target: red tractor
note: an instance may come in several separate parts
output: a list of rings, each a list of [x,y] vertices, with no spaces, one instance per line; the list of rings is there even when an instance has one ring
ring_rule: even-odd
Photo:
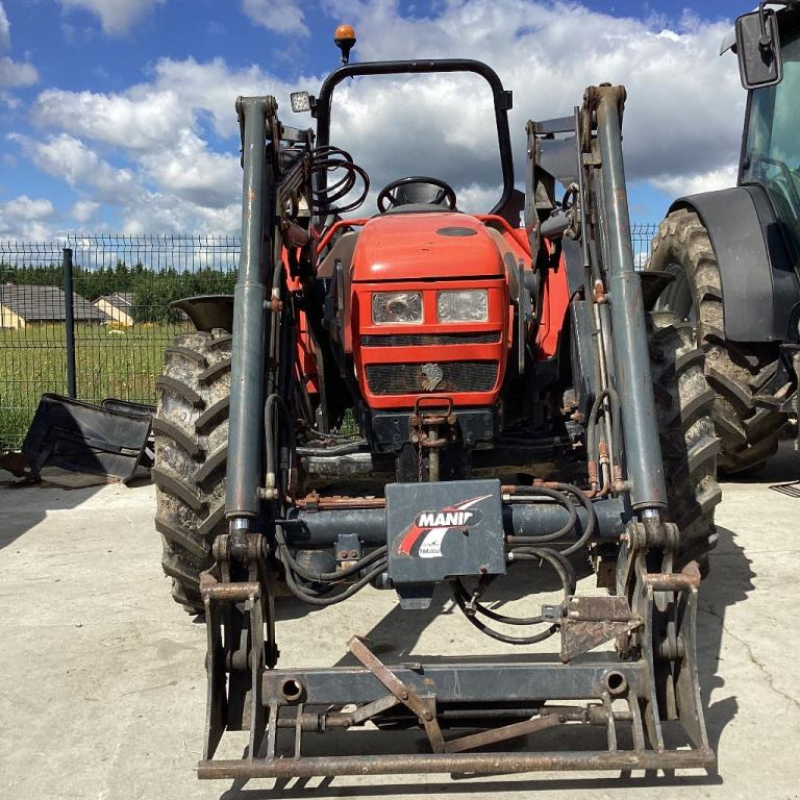
[[[714,542],[717,440],[709,413],[715,397],[705,382],[702,354],[672,315],[648,313],[664,284],[663,275],[639,276],[633,266],[621,147],[623,87],[590,87],[572,116],[527,125],[526,192],[516,190],[507,115],[513,100],[491,68],[474,60],[347,63],[327,77],[318,96],[293,95],[293,107],[311,109],[317,131],[283,126],[273,97],[239,98],[244,174],[242,257],[235,297],[192,297],[179,304],[197,326],[168,349],[156,420],[157,527],[164,539],[164,566],[179,604],[206,613],[209,693],[201,779],[418,772],[516,772],[540,769],[705,768],[715,763],[703,721],[695,659],[695,620],[701,569]],[[437,177],[399,178],[379,192],[377,213],[345,219],[368,196],[368,174],[329,140],[334,88],[347,78],[463,71],[483,76],[492,92],[503,178],[503,194],[487,214],[462,213],[455,190]],[[558,660],[386,665],[356,635],[347,645],[362,667],[279,668],[275,600],[287,592],[312,608],[342,603],[366,587],[395,591],[402,610],[427,609],[439,584],[445,584],[474,632],[524,648],[557,637]],[[384,744],[363,755],[304,756],[304,737],[370,724],[383,729],[420,727],[431,752],[394,752]],[[553,569],[563,596],[530,617],[512,618],[494,606],[490,587],[515,573],[532,594],[543,584],[538,564]],[[570,733],[589,724],[603,727],[607,746],[593,752],[497,749],[502,743],[558,725]],[[239,762],[214,759],[225,730],[250,730],[249,755]],[[577,572],[590,564],[607,596],[581,596]],[[612,641],[617,648],[588,661],[583,654]],[[295,732],[287,750],[277,732],[284,727]]]

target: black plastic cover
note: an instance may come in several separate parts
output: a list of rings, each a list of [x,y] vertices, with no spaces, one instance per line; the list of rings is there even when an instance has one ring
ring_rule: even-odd
[[[795,308],[800,300],[800,284],[778,221],[763,189],[757,186],[741,186],[733,188],[688,196],[677,200],[669,209],[692,208],[697,212],[706,227],[716,256],[722,283],[725,335],[726,339],[744,342],[796,341]]]
[[[74,472],[107,475],[127,481],[137,476],[140,467],[150,463],[147,449],[151,426],[151,416],[141,404],[132,404],[129,410],[123,400],[104,401],[104,407],[52,394],[46,394],[42,397],[23,444],[22,451],[34,474],[39,474],[45,466],[53,466]]]

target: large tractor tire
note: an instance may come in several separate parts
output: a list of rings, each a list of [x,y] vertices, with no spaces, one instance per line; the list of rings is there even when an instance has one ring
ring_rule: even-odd
[[[164,572],[172,581],[172,598],[191,612],[203,611],[199,587],[200,573],[212,564],[211,549],[215,536],[224,529],[225,491],[230,383],[231,337],[227,331],[216,329],[212,333],[198,332],[178,335],[166,352],[164,373],[156,381],[159,398],[153,425],[155,441],[155,456],[152,477],[156,487],[157,509],[155,524],[162,537],[163,545],[162,565]]]
[[[778,366],[778,347],[770,344],[739,344],[725,340],[720,271],[707,230],[696,213],[687,209],[680,209],[670,213],[662,223],[652,243],[651,255],[644,269],[671,273],[676,279],[662,292],[655,309],[671,312],[694,328],[697,343],[705,353],[705,374],[716,395],[713,416],[722,447],[719,463],[720,472],[730,475],[759,468],[776,452],[782,429],[789,423],[787,415],[756,406],[754,399],[773,376]]]
[[[695,343],[692,329],[667,312],[653,312],[649,318],[649,349],[659,431],[667,489],[670,518],[681,530],[681,543],[678,567],[691,560],[697,560],[707,570],[707,554],[716,542],[714,511],[721,498],[721,490],[717,480],[717,459],[720,449],[712,416],[716,395],[707,382],[703,369],[704,355]]]

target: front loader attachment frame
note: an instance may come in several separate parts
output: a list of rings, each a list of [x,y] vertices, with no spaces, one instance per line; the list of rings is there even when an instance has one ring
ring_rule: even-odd
[[[395,484],[383,499],[337,497],[300,504],[281,491],[272,469],[274,453],[262,464],[261,443],[272,435],[272,418],[291,403],[282,365],[292,341],[285,324],[290,310],[279,268],[289,226],[280,213],[302,193],[311,136],[281,127],[274,98],[241,98],[237,105],[243,132],[244,202],[242,261],[235,298],[226,513],[231,526],[213,543],[214,569],[202,575],[201,590],[206,615],[208,688],[205,744],[199,778],[297,777],[399,773],[508,773],[537,771],[712,768],[716,761],[705,730],[698,680],[695,637],[699,572],[696,563],[674,570],[681,532],[662,517],[666,499],[640,282],[633,265],[621,148],[622,87],[590,87],[573,120],[561,120],[559,131],[574,134],[580,175],[577,205],[590,289],[608,311],[608,386],[601,398],[619,395],[624,449],[616,454],[613,494],[606,497],[560,483],[547,496],[561,504],[529,504],[519,513],[515,493],[495,480],[425,484],[426,496],[442,498],[437,508],[455,509],[485,502],[479,537],[464,536],[459,564],[444,577],[426,574],[428,582],[452,580],[456,602],[476,627],[488,627],[476,618],[487,612],[453,575],[504,574],[507,561],[530,559],[548,562],[561,578],[565,597],[559,605],[543,606],[540,620],[561,644],[556,658],[545,664],[539,658],[503,663],[384,664],[357,635],[349,639],[348,648],[360,667],[278,669],[274,619],[276,573],[283,566],[288,587],[303,597],[304,586],[293,584],[291,546],[312,541],[332,544],[348,534],[377,548],[362,569],[347,566],[356,581],[378,580],[388,568],[404,607],[420,607],[420,577],[402,560],[404,528],[421,484]],[[617,549],[616,572],[611,596],[581,597],[554,552],[530,546],[508,550],[509,543],[568,518],[575,523],[580,545],[602,542]],[[384,744],[367,754],[307,756],[306,741],[374,722],[373,742],[386,726],[420,727],[430,751],[387,753]],[[559,728],[562,743],[589,725],[605,731],[604,748],[553,749],[546,731]],[[248,752],[242,760],[215,759],[225,731],[250,730]],[[504,751],[503,744],[528,736],[533,749]],[[293,158],[283,160],[280,140],[291,136]],[[616,652],[589,653],[613,642]],[[342,512],[349,513],[343,534]]]

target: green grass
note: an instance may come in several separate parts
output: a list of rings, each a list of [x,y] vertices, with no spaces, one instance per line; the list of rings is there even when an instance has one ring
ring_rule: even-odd
[[[156,400],[154,382],[163,365],[163,352],[180,328],[176,326],[153,324],[124,328],[112,326],[76,325],[76,369],[77,397],[95,403],[109,396],[136,402],[152,403]],[[65,329],[63,325],[32,325],[22,330],[0,329],[0,451],[19,448],[33,416],[40,397],[45,392],[67,394]]]

